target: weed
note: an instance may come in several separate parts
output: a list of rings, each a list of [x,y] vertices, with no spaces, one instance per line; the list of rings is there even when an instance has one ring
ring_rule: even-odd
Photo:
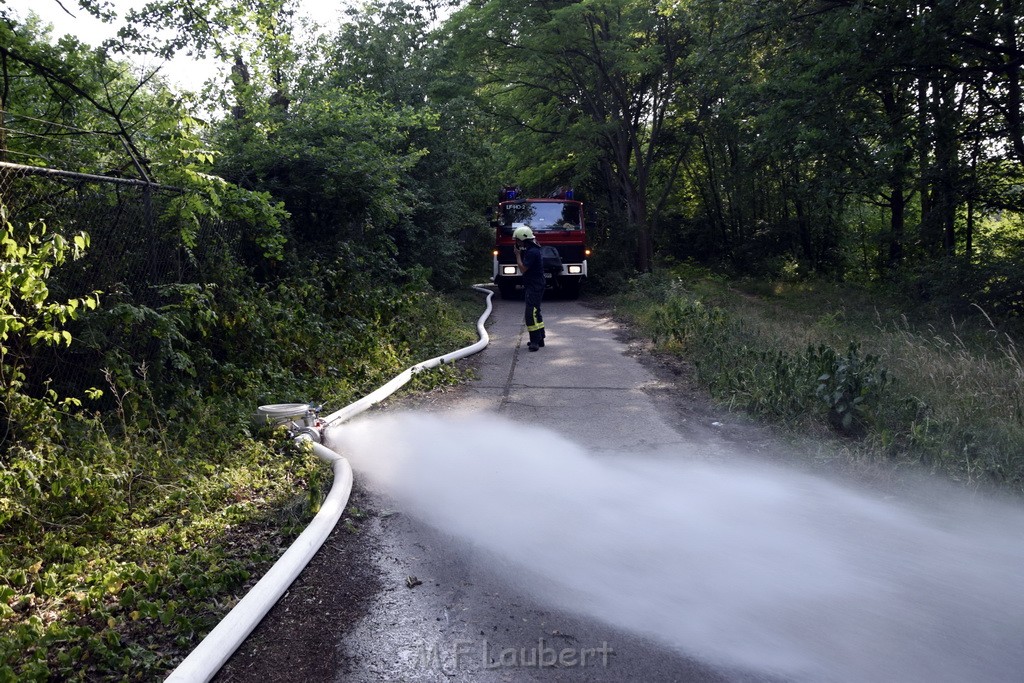
[[[986,315],[970,319],[923,320],[882,297],[871,298],[864,291],[819,283],[743,283],[743,291],[733,290],[728,283],[691,272],[685,279],[673,272],[636,279],[632,288],[616,299],[616,310],[643,330],[664,349],[692,358],[699,378],[717,398],[736,408],[798,429],[820,424],[863,443],[854,450],[869,457],[915,460],[969,483],[993,482],[1024,491],[1024,363],[1014,338]]]
[[[320,507],[330,474],[310,451],[270,430],[260,434],[248,423],[255,406],[286,400],[317,400],[341,406],[389,379],[403,368],[473,340],[479,300],[471,322],[459,310],[416,282],[403,286],[373,283],[372,276],[321,265],[271,292],[245,283],[204,291],[202,301],[145,309],[127,307],[97,312],[88,338],[100,340],[103,326],[115,322],[125,347],[106,356],[106,392],[91,391],[101,411],[83,411],[50,391],[39,398],[29,396],[16,381],[7,385],[4,409],[19,429],[8,434],[0,461],[0,680],[146,680],[160,678],[229,610],[250,581],[274,561]],[[418,374],[416,386],[427,389],[459,380],[459,370]],[[353,509],[345,526],[356,532],[361,512]],[[143,354],[155,332],[156,356]],[[336,296],[306,297],[312,292],[336,292]]]
[[[885,389],[888,382],[887,371],[879,366],[879,359],[871,354],[861,359],[858,342],[851,342],[846,357],[837,357],[831,349],[827,349],[831,368],[818,377],[818,385],[815,394],[826,403],[829,422],[837,430],[850,435],[863,434],[881,400],[881,394]]]

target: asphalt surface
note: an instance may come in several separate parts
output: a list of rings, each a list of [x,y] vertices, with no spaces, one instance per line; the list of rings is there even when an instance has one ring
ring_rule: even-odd
[[[366,616],[339,640],[341,663],[335,681],[698,681],[755,680],[741,672],[723,673],[645,638],[618,630],[615,626],[559,611],[524,589],[531,581],[502,575],[499,561],[400,512],[391,515],[387,499],[374,501],[384,513],[372,517],[369,531],[381,544],[375,559],[384,589],[377,595]],[[601,312],[572,301],[548,300],[543,307],[548,333],[545,347],[536,352],[527,352],[521,302],[496,300],[489,328],[492,344],[475,359],[479,378],[453,394],[419,403],[415,408],[428,411],[489,412],[552,429],[601,457],[683,446],[694,457],[721,457],[730,436],[723,434],[724,422],[705,412],[684,414],[666,408],[664,397],[670,388],[629,354],[619,328]]]
[[[358,475],[347,515],[293,586],[217,676],[219,681],[273,683],[296,681],[775,681],[766,671],[787,671],[801,680],[1018,681],[1024,654],[1021,644],[1020,506],[998,504],[888,466],[829,457],[827,443],[812,438],[802,454],[770,431],[715,406],[697,386],[685,361],[655,354],[599,310],[574,301],[545,301],[548,338],[543,350],[527,352],[521,302],[497,301],[490,325],[491,346],[465,362],[476,370],[477,379],[448,391],[400,395],[379,410],[417,415],[369,415],[346,436],[365,427],[366,441],[349,455]],[[693,478],[665,480],[663,488],[642,486],[632,500],[616,479],[608,502],[572,495],[586,468],[662,476],[668,469],[644,467],[666,456],[660,464],[685,465],[688,472],[729,470],[727,478]],[[533,424],[557,433],[558,458],[524,457],[507,425]],[[410,423],[442,425],[433,431],[413,431],[397,462],[380,451]],[[372,489],[379,465],[405,475],[393,498]],[[545,483],[550,464],[565,463],[553,485],[543,489],[510,483],[520,473]],[[724,669],[706,658],[717,650],[757,670]],[[468,413],[479,437],[461,430],[462,448],[443,447]],[[570,459],[564,438],[585,448],[585,458]],[[568,564],[552,546],[594,561]],[[836,478],[844,486],[789,470],[794,467]],[[535,526],[538,543],[512,545],[516,540]],[[516,496],[544,490],[525,510]],[[454,469],[436,454],[463,454]],[[676,548],[662,563],[653,558],[661,546]],[[586,532],[566,543],[558,538],[567,529]],[[774,462],[787,468],[786,475],[757,466]],[[409,490],[430,492],[427,508]],[[690,523],[680,546],[676,521]],[[497,448],[492,431],[503,433],[508,442]],[[437,510],[457,509],[457,515],[437,517]],[[661,489],[668,497],[641,498]]]
[[[720,670],[646,636],[557,608],[544,598],[543,582],[472,546],[422,522],[386,496],[364,489],[357,474],[349,512],[300,577],[217,675],[216,681],[274,683],[297,681],[670,681],[693,682],[766,680],[749,672]],[[755,454],[772,444],[764,431],[712,405],[706,396],[686,379],[686,366],[654,361],[604,311],[576,301],[545,300],[543,310],[548,332],[546,347],[528,353],[522,302],[496,299],[487,327],[492,341],[485,351],[461,362],[474,367],[477,378],[452,390],[421,395],[400,395],[379,410],[493,414],[545,427],[581,445],[597,457],[620,458],[669,448],[699,459],[729,458],[732,449]]]

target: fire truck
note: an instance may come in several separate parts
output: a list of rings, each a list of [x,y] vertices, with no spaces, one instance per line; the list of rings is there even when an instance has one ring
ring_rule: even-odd
[[[586,229],[582,202],[575,199],[572,190],[564,190],[544,198],[525,198],[518,188],[503,188],[492,225],[497,233],[493,253],[493,280],[504,300],[517,297],[522,286],[522,277],[517,268],[512,234],[515,228],[522,226],[531,228],[538,243],[546,253],[544,260],[548,286],[568,298],[578,297],[581,283],[588,275],[588,258],[591,252],[586,243]]]

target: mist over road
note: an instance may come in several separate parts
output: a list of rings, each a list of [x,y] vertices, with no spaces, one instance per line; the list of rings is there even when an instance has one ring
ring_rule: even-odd
[[[527,354],[520,302],[498,302],[490,326],[491,346],[470,360],[478,378],[455,389],[407,396],[328,432],[328,443],[351,460],[358,485],[348,517],[220,675],[221,681],[634,681],[1016,681],[1024,667],[1024,554],[1024,512],[1019,501],[996,501],[902,475],[866,486],[819,465],[809,472],[806,452],[773,437],[770,431],[713,406],[680,365],[653,361],[600,311],[575,302],[545,301],[549,330],[546,348]]]
[[[1018,539],[1024,516],[1018,505],[973,499],[947,490],[938,506],[892,500],[780,465],[784,449],[759,430],[697,398],[688,404],[628,353],[615,325],[599,312],[575,302],[553,301],[544,304],[549,330],[546,348],[527,354],[518,303],[499,301],[491,328],[492,344],[478,360],[479,378],[450,396],[420,404],[415,411],[373,415],[330,434],[364,482],[401,514],[378,520],[391,586],[415,574],[415,588],[386,592],[368,617],[341,645],[354,664],[344,679],[511,680],[884,680],[921,681],[1013,680],[1024,664],[1024,600],[1015,588],[1024,582],[1024,548]]]

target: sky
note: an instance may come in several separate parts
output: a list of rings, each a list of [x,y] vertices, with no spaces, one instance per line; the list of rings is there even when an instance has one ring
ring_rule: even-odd
[[[69,15],[56,0],[0,0],[0,4],[5,4],[18,18],[24,18],[32,11],[54,26],[54,38],[70,33],[78,37],[81,41],[91,45],[97,45],[117,32],[118,22],[104,24],[79,8],[76,0],[62,0],[63,4],[74,16]],[[182,55],[161,67],[161,72],[179,86],[197,90],[206,79],[217,74],[217,64],[212,60],[198,60],[193,57]],[[333,28],[338,23],[339,12],[349,4],[344,0],[300,0],[301,13],[323,26]],[[145,4],[146,0],[109,0],[120,18],[131,8]],[[160,66],[160,61],[151,61],[139,64],[148,68]]]

